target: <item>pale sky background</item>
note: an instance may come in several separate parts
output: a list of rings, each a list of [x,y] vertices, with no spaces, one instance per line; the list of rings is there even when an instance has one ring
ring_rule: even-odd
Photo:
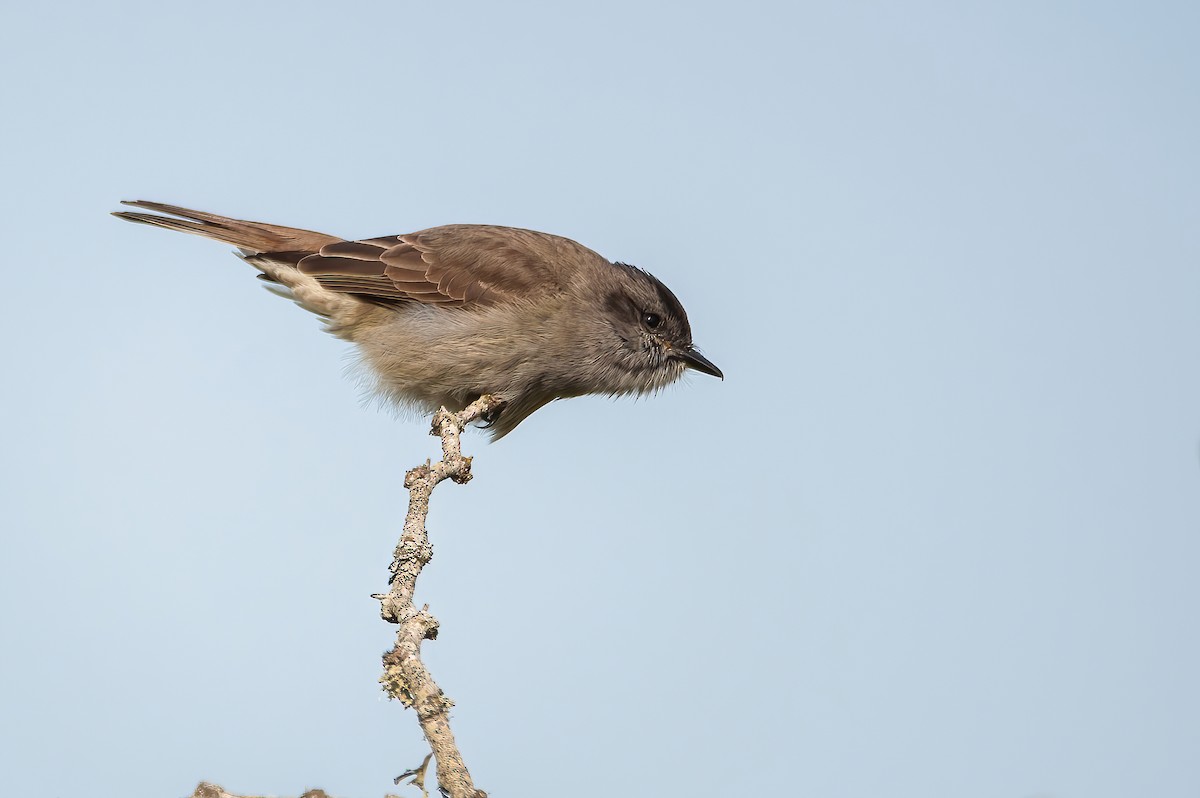
[[[1174,3],[174,3],[9,3],[1,13],[4,336],[1,773],[8,795],[183,797],[203,778],[237,791],[292,795],[318,785],[343,798],[380,798],[426,752],[413,714],[385,701],[375,681],[392,634],[369,595],[382,589],[404,510],[403,471],[436,452],[424,424],[377,411],[345,371],[353,358],[305,312],[266,293],[225,245],[120,223],[107,215],[122,198],[149,199],[360,238],[455,222],[493,222],[553,231],[655,272],[684,300],[700,347],[728,375],[724,383],[699,375],[651,400],[557,402],[496,446],[470,434],[476,481],[436,492],[430,526],[437,553],[418,590],[443,625],[425,656],[455,707],[454,725],[476,782],[494,796],[818,796],[822,798],[1179,798],[1200,796],[1200,4]]]

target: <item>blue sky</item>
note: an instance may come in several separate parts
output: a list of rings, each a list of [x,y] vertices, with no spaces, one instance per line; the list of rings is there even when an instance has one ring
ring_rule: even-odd
[[[361,239],[458,221],[508,224],[556,232],[659,275],[687,305],[697,341],[727,380],[697,376],[651,400],[576,399],[546,407],[498,445],[469,434],[476,480],[437,491],[429,523],[436,553],[418,589],[443,626],[425,656],[455,706],[454,727],[477,784],[494,795],[808,795],[839,798],[1194,796],[1200,788],[1200,656],[1194,615],[1200,602],[1200,157],[1200,11],[1188,3],[635,4],[136,3],[19,6],[0,11],[6,121],[0,133],[7,270],[3,474],[3,764],[9,791],[21,795],[184,796],[203,778],[241,792],[378,796],[426,753],[413,716],[384,701],[375,680],[392,634],[368,596],[380,590],[404,512],[403,472],[436,451],[423,423],[378,410],[354,379],[351,354],[300,309],[266,294],[222,244],[121,224],[107,215],[121,199],[151,199]]]

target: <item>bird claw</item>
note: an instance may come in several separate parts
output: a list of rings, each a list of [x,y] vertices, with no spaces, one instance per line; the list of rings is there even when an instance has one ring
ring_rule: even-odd
[[[502,413],[505,408],[505,403],[498,403],[480,415],[481,425],[484,428],[490,428],[499,420]]]

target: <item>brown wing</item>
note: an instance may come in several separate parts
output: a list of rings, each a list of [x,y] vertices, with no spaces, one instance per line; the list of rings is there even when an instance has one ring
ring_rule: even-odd
[[[603,260],[598,254],[568,239],[528,230],[482,225],[448,225],[408,234],[357,241],[341,241],[324,245],[319,251],[300,260],[297,269],[316,278],[324,288],[387,304],[411,301],[448,306],[484,305],[561,291],[563,271],[585,259]]]

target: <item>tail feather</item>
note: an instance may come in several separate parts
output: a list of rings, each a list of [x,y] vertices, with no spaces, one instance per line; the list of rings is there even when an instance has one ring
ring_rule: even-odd
[[[297,304],[324,319],[330,332],[348,340],[353,340],[353,332],[359,321],[374,310],[373,306],[359,301],[347,294],[327,290],[313,277],[302,273],[295,267],[299,260],[330,244],[342,242],[340,238],[313,231],[236,219],[161,203],[142,201],[124,201],[123,204],[155,213],[120,211],[112,214],[128,221],[202,236],[236,246],[241,259],[259,270],[268,290]]]
[[[233,245],[256,254],[279,252],[316,252],[326,245],[341,242],[340,238],[313,231],[235,219],[167,204],[145,201],[123,201],[122,204],[155,212],[151,213],[120,211],[112,214],[128,221],[198,235]]]

